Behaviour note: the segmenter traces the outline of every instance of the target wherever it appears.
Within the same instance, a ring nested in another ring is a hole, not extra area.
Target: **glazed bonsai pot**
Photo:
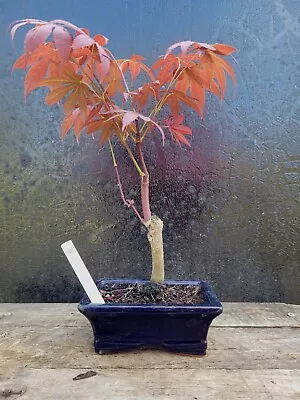
[[[177,353],[200,355],[206,355],[208,329],[213,319],[223,312],[222,305],[217,299],[209,284],[203,281],[166,281],[165,285],[195,285],[200,286],[204,303],[197,305],[167,305],[145,304],[99,304],[91,303],[85,295],[78,306],[79,311],[90,321],[94,334],[94,346],[96,353],[105,354],[137,349],[160,349]],[[100,291],[106,284],[145,284],[149,281],[135,280],[120,280],[105,279],[95,282]]]

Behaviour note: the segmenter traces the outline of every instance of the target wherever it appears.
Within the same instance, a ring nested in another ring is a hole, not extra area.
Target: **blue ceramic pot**
[[[95,351],[100,354],[112,353],[141,348],[161,349],[177,353],[200,355],[205,355],[207,347],[207,335],[210,324],[215,317],[222,313],[222,305],[217,299],[209,284],[203,281],[165,281],[166,285],[184,284],[189,285],[201,285],[204,303],[197,305],[167,305],[139,304],[134,305],[128,304],[107,304],[103,305],[91,303],[86,295],[78,306],[79,311],[90,321],[94,334],[94,343]],[[147,283],[147,281],[137,280],[110,280],[104,279],[96,282],[99,290],[107,284],[124,284]]]

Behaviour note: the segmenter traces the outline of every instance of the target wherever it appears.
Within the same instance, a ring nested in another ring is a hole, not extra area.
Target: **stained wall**
[[[23,34],[19,33],[13,50],[6,28],[11,21],[27,17],[69,19],[77,25],[89,27],[92,33],[101,33],[110,38],[110,49],[120,58],[135,53],[144,55],[150,62],[175,41],[190,39],[207,43],[223,42],[232,44],[238,48],[236,56],[237,88],[230,86],[225,100],[221,104],[209,97],[203,122],[188,112],[188,120],[194,131],[191,149],[179,149],[169,140],[163,148],[158,137],[149,142],[146,157],[150,166],[152,209],[165,220],[164,232],[167,279],[204,279],[210,282],[223,301],[275,301],[296,303],[300,302],[299,243],[300,104],[299,89],[300,38],[299,19],[300,4],[298,0],[226,0],[212,1],[182,0],[105,0],[99,1],[1,0],[0,5],[1,24],[0,103],[0,256],[0,301],[79,301],[80,287],[60,248],[62,242],[72,239],[95,279],[102,277],[149,277],[150,265],[149,249],[145,232],[133,214],[122,206],[107,149],[98,150],[96,141],[84,136],[78,146],[71,134],[63,143],[60,139],[61,108],[57,107],[47,108],[43,103],[44,90],[32,93],[25,105],[23,101],[23,75],[20,71],[11,75],[10,68],[20,51]],[[117,151],[125,193],[138,204],[139,182],[134,170],[119,147]]]

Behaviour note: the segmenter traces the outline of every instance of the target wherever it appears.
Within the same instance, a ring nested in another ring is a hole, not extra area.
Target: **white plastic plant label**
[[[71,240],[70,240],[60,245],[64,253],[72,267],[80,282],[92,303],[105,304],[105,302],[92,278],[83,261],[73,243]]]

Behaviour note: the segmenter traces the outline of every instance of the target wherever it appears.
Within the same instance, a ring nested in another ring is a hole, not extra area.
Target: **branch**
[[[136,120],[137,139],[136,143],[137,151],[138,155],[144,175],[141,180],[141,197],[142,207],[144,219],[144,223],[148,223],[151,218],[150,200],[149,191],[149,174],[144,158],[142,150],[142,146],[141,133],[139,127],[138,121]]]
[[[118,185],[120,192],[121,198],[123,202],[123,204],[127,206],[128,208],[132,208],[132,209],[138,218],[139,218],[140,222],[144,224],[144,223],[143,219],[138,211],[134,205],[134,200],[127,200],[125,197],[121,181],[118,169],[118,166],[115,164],[114,166],[116,174]]]
[[[127,206],[128,208],[132,208],[134,212],[141,222],[142,223],[144,224],[144,222],[140,214],[134,205],[134,201],[132,200],[127,200],[125,197],[121,181],[115,156],[112,145],[110,140],[109,139],[109,144],[115,170],[117,179],[118,185],[120,192],[121,198],[123,202],[123,204]]]
[[[149,181],[149,174],[145,162],[142,150],[142,143],[141,134],[138,122],[136,119],[135,121],[137,133],[137,139],[136,143],[138,156],[141,163],[143,173],[145,174],[146,182],[144,183],[148,183]]]

